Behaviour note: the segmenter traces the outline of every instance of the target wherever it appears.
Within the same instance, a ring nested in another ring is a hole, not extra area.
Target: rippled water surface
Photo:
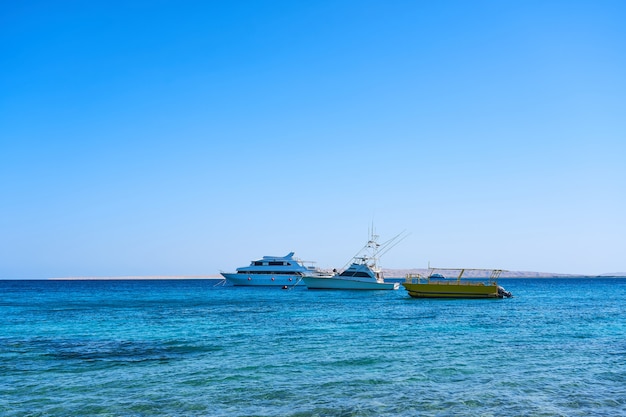
[[[374,292],[289,290],[214,286],[214,281],[0,281],[0,415],[7,416],[499,416],[626,416],[626,279],[610,279],[501,280],[501,284],[516,297],[502,300],[422,300],[410,298],[405,290]]]

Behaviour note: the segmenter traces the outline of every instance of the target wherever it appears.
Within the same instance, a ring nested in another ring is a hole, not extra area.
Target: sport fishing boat
[[[300,260],[294,257],[294,252],[291,252],[284,257],[270,256],[263,256],[262,259],[251,261],[249,266],[237,268],[235,273],[231,273],[221,272],[221,275],[230,283],[236,286],[291,286],[299,284],[303,276],[331,276],[332,274],[323,272],[312,265],[308,266],[304,263],[313,263]]]
[[[382,271],[378,265],[378,259],[390,249],[406,237],[406,235],[397,240],[404,232],[398,235],[389,241],[382,244],[377,243],[378,235],[375,235],[372,228],[369,241],[357,254],[348,268],[331,276],[303,276],[303,279],[308,289],[332,289],[355,290],[396,290],[400,287],[398,282],[385,282]]]
[[[405,282],[402,284],[408,292],[411,297],[418,298],[506,298],[513,297],[511,293],[507,291],[502,287],[498,285],[497,281],[502,271],[498,269],[493,270],[458,268],[429,268],[429,272],[427,276],[423,276],[419,274],[407,274]],[[491,271],[489,277],[481,279],[471,278],[461,278],[466,271]],[[441,273],[435,273],[435,270],[443,272],[447,271],[450,272],[459,271],[457,278],[448,279]]]

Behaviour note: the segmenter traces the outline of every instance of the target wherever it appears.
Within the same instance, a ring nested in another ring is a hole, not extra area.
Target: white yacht
[[[375,235],[372,227],[370,238],[365,246],[354,258],[350,266],[341,273],[336,273],[331,276],[304,276],[303,279],[308,289],[338,289],[361,290],[397,290],[400,284],[397,282],[385,282],[382,271],[378,265],[378,258],[406,237],[406,235],[397,240],[404,232],[398,235],[392,239],[382,244],[377,243],[378,235]]]
[[[305,261],[294,258],[294,252],[291,252],[284,257],[270,256],[265,256],[261,259],[252,261],[249,266],[237,268],[235,273],[229,273],[221,272],[221,275],[230,283],[236,286],[292,286],[300,284],[304,276],[331,276],[332,274],[325,273],[314,267],[305,265]]]

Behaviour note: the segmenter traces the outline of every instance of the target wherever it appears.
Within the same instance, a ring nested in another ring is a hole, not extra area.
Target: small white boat
[[[377,243],[378,235],[375,235],[372,228],[369,240],[362,250],[354,257],[350,266],[341,273],[336,273],[331,276],[304,276],[303,280],[308,289],[332,289],[355,290],[397,290],[400,284],[396,282],[385,282],[382,271],[378,265],[378,259],[381,256],[407,236],[397,240],[402,234],[398,235],[389,241],[382,244]]]
[[[281,286],[281,287],[298,285],[304,276],[331,276],[331,273],[326,273],[312,266],[305,265],[305,261],[294,258],[294,252],[290,252],[289,254],[283,257],[271,256],[265,256],[261,259],[252,261],[249,266],[237,268],[235,273],[231,273],[221,272],[221,275],[230,283],[236,286]]]

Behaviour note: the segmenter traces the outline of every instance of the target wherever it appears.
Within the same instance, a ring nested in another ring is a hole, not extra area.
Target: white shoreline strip
[[[206,276],[125,276],[103,277],[62,277],[48,278],[48,280],[185,280],[189,279],[212,280],[223,280],[224,278],[218,275],[210,275]]]

